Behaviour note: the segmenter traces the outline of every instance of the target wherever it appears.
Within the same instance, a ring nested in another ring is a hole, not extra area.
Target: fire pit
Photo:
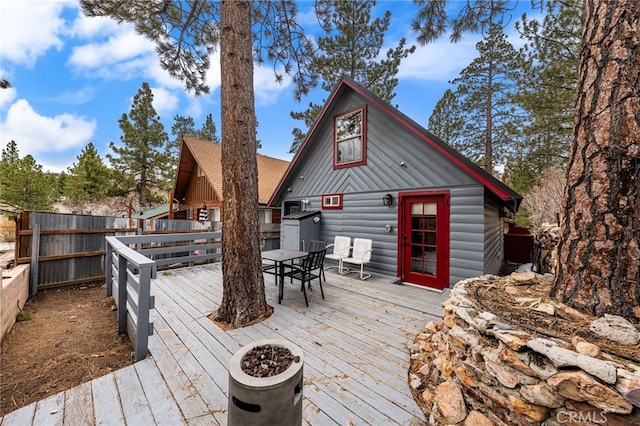
[[[229,363],[229,389],[228,422],[229,426],[240,425],[301,425],[302,419],[303,355],[300,348],[284,340],[278,339],[268,339],[255,342],[244,347],[234,354]]]

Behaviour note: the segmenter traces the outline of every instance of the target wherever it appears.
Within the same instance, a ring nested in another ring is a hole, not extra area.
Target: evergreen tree
[[[158,201],[158,196],[153,194],[153,190],[167,190],[170,184],[170,177],[173,165],[166,152],[168,137],[152,104],[153,95],[148,83],[144,82],[134,97],[131,109],[129,114],[123,114],[119,121],[119,126],[124,134],[120,138],[124,145],[118,146],[111,141],[110,146],[114,154],[106,154],[115,169],[120,171],[128,178],[128,182],[134,182],[135,186],[127,189],[137,194],[140,206],[148,206],[153,201]]]
[[[552,298],[593,315],[613,314],[637,321],[637,311],[640,304],[640,202],[640,193],[638,160],[639,120],[637,115],[640,98],[637,88],[637,78],[640,73],[640,57],[637,53],[637,41],[640,37],[640,2],[634,0],[584,1],[584,17],[578,71],[574,123],[567,167],[567,181],[563,203],[563,214],[556,279],[550,293]],[[418,17],[414,23],[414,30],[419,32],[422,44],[432,41],[447,29],[447,3],[443,1],[429,1],[421,4]],[[471,21],[478,21],[468,10],[464,15]],[[435,32],[429,26],[435,23],[441,23]],[[484,0],[490,6],[492,0]]]
[[[639,149],[640,131],[638,77],[640,73],[640,56],[637,52],[640,35],[640,3],[636,0],[619,0],[615,1],[586,1],[585,5],[577,87],[576,116],[567,170],[567,183],[565,188],[557,273],[550,295],[557,300],[596,316],[606,314],[619,315],[637,322],[640,303],[640,165]]]
[[[208,92],[204,77],[209,66],[209,54],[220,42],[222,129],[223,194],[223,209],[224,234],[222,251],[223,297],[213,319],[237,327],[246,325],[266,315],[269,311],[264,292],[264,279],[261,266],[257,187],[256,130],[253,83],[253,59],[263,62],[264,54],[277,66],[281,65],[287,74],[291,75],[295,86],[294,97],[298,99],[317,83],[317,75],[309,65],[313,56],[313,45],[296,22],[297,4],[292,1],[272,2],[268,1],[254,2],[240,0],[216,2],[169,1],[160,4],[145,2],[130,2],[125,8],[120,0],[81,0],[82,11],[89,16],[110,16],[117,20],[135,23],[137,31],[151,38],[156,44],[162,66],[174,77],[183,80],[187,89],[199,94]],[[282,75],[276,74],[276,80],[282,80]]]
[[[516,23],[516,27],[528,42],[522,50],[527,58],[522,67],[518,84],[519,92],[514,99],[526,113],[528,121],[523,130],[523,136],[508,164],[507,171],[510,183],[515,189],[524,193],[530,189],[549,167],[564,167],[567,161],[573,126],[580,40],[582,29],[582,1],[574,0],[552,0],[547,2],[547,12],[542,22],[535,20],[528,20],[526,14]]]
[[[93,144],[89,143],[77,158],[77,163],[73,163],[73,166],[68,168],[68,175],[66,175],[64,191],[71,204],[81,207],[89,203],[97,202],[103,200],[109,196],[111,192],[113,173],[104,163]]]
[[[174,138],[167,144],[167,152],[171,159],[177,164],[178,158],[180,151],[183,136],[196,136],[197,134],[194,121],[192,117],[188,116],[187,117],[176,114],[174,118],[174,123],[171,129],[171,133]]]
[[[375,0],[326,0],[318,3],[324,9],[321,24],[326,34],[317,39],[318,49],[312,63],[322,79],[321,87],[329,93],[343,75],[347,75],[387,102],[391,102],[395,95],[394,91],[398,83],[396,76],[401,61],[415,50],[414,46],[406,48],[406,41],[403,37],[396,47],[388,50],[384,59],[380,59],[380,54],[384,41],[384,36],[390,25],[391,13],[387,10],[382,18],[371,19],[371,10],[376,4]],[[320,113],[322,105],[311,102],[305,111],[289,113],[295,120],[304,120],[305,128],[310,129]],[[295,127],[292,132],[294,139],[289,152],[294,154],[306,138],[306,131]]]
[[[456,96],[451,89],[447,89],[440,100],[437,103],[432,114],[429,119],[429,130],[434,134],[444,141],[453,146],[459,146],[462,142],[461,137],[464,126],[465,120]]]
[[[197,133],[197,138],[214,143],[220,143],[220,140],[217,134],[217,129],[215,123],[212,118],[212,114],[208,114],[204,123],[201,129]]]
[[[42,165],[36,163],[35,159],[30,155],[20,158],[16,142],[11,140],[3,151],[0,163],[0,201],[24,211],[51,211],[56,198],[57,179],[53,174],[43,172]]]
[[[485,170],[494,174],[494,163],[504,163],[511,149],[522,121],[522,116],[518,116],[512,99],[517,89],[515,85],[516,75],[523,61],[522,57],[507,40],[499,24],[493,24],[489,28],[487,37],[475,45],[480,55],[451,82],[457,86],[455,92],[462,114],[466,117],[460,138],[453,146],[472,160],[484,163]]]

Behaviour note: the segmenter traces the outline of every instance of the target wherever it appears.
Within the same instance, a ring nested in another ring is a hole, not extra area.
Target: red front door
[[[407,282],[439,289],[449,288],[449,192],[443,192],[433,193],[418,193],[400,194],[401,226],[402,233],[400,237],[400,263],[402,280]]]

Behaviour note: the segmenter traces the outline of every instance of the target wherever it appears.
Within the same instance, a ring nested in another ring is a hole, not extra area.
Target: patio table
[[[309,252],[286,249],[276,249],[261,252],[262,259],[273,261],[276,265],[276,280],[279,286],[279,290],[278,303],[280,304],[283,297],[284,273],[285,262],[291,261],[302,258],[308,255]]]

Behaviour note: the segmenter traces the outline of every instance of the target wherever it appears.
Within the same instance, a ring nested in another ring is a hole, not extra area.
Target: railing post
[[[148,350],[148,338],[152,333],[152,324],[150,324],[150,312],[150,285],[152,273],[152,267],[146,266],[140,268],[139,280],[137,321],[136,330],[137,328],[135,347],[135,363],[146,357]]]
[[[118,329],[118,333],[122,334],[126,332],[127,320],[127,295],[128,279],[127,260],[125,256],[118,255]]]
[[[39,262],[40,240],[40,226],[38,223],[34,223],[32,232],[31,258],[30,273],[30,295],[34,295],[37,293],[39,277]]]
[[[106,242],[105,273],[106,287],[106,296],[111,298],[112,294],[113,276],[112,278],[113,270],[112,266],[113,258],[113,249],[108,239]]]

